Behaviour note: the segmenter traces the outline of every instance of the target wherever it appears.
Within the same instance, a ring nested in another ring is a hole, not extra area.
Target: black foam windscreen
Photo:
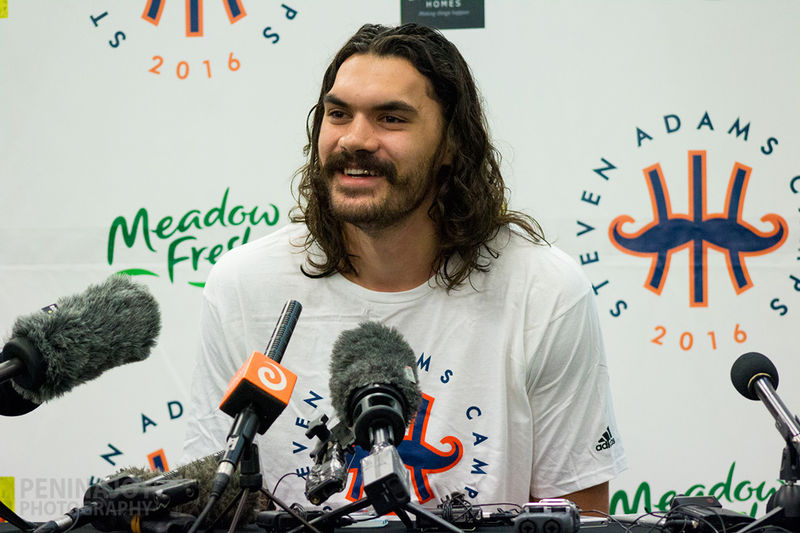
[[[417,383],[417,371],[414,353],[404,338],[397,330],[375,322],[364,322],[354,329],[343,331],[335,342],[331,353],[329,387],[333,406],[339,418],[349,426],[353,425],[352,413],[348,407],[352,394],[358,389],[373,384],[393,385],[400,392],[403,402],[403,416],[407,424],[413,419],[421,400],[421,393]]]
[[[264,353],[269,358],[280,363],[299,318],[303,306],[297,300],[288,300],[284,305],[277,324],[272,334]]]
[[[40,404],[27,399],[14,389],[10,381],[0,384],[0,415],[5,416],[20,416],[28,413],[39,407]]]
[[[777,369],[770,359],[758,352],[748,352],[736,359],[731,368],[731,381],[738,392],[747,398],[753,400],[759,400],[757,395],[753,386],[756,380],[762,377],[769,379],[774,389],[777,389],[779,381]]]
[[[14,389],[31,402],[41,403],[64,394],[76,386],[93,379],[113,367],[147,358],[160,331],[161,322],[158,303],[145,286],[134,282],[127,276],[116,275],[99,284],[90,286],[82,293],[57,300],[57,310],[51,313],[39,312],[18,318],[12,329],[12,341],[18,338],[27,340],[44,361],[46,367],[43,381],[31,390],[15,378]]]

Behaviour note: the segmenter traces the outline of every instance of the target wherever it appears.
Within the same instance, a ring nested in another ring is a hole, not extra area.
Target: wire
[[[294,505],[298,505],[298,506],[305,515],[305,512],[303,508],[297,504],[291,505],[293,506],[288,506],[274,495],[274,493],[271,493],[266,489],[261,488],[261,492],[266,495],[269,501],[272,501],[287,512],[293,517],[301,522],[305,526],[315,533],[320,533],[320,531],[307,521],[305,517],[301,515],[295,510]],[[286,478],[286,475],[282,476]]]
[[[265,492],[271,499],[271,494],[275,494],[277,491],[279,484],[286,478],[290,476],[303,477],[298,474],[299,473],[293,472],[288,472],[279,478],[276,483],[270,495],[269,490]]]
[[[637,527],[637,522],[642,518],[651,515],[663,521],[666,518],[650,512],[644,514],[637,517],[628,525],[608,513],[598,510],[582,510],[581,508],[580,513],[594,513],[602,515],[623,529],[627,533],[631,531],[635,527]],[[651,524],[649,531],[653,531],[655,527],[659,531],[669,531],[659,524]]]
[[[0,500],[0,518],[4,519],[9,523],[24,531],[31,531],[42,525],[40,523],[35,523],[29,522],[17,515],[13,510],[8,507]]]
[[[684,529],[686,522],[696,521],[701,522],[709,527],[714,533],[727,533],[724,521],[716,511],[717,510],[711,508],[707,509],[711,512],[717,513],[716,515],[719,519],[720,524],[722,528],[721,530],[705,518],[697,515],[693,515],[685,512],[679,506],[667,513],[665,517],[666,521],[682,519],[684,520]]]
[[[199,529],[201,524],[207,517],[217,500],[218,496],[212,493],[209,498],[204,509],[192,525],[188,532],[189,533],[196,533]]]
[[[467,501],[463,493],[457,492],[450,496],[445,497],[440,506],[442,514],[442,519],[452,524],[459,523],[467,526],[474,530],[479,526],[480,521],[473,511],[473,506],[471,502]]]
[[[769,531],[770,533],[775,532],[795,533],[791,530],[789,530],[779,526],[765,524],[751,531],[750,533],[755,533],[759,531]]]
[[[648,516],[652,516],[658,519],[657,524],[650,524],[650,528],[648,529],[648,533],[656,530],[664,532],[665,531],[670,531],[664,527],[666,526],[660,523],[662,521],[666,521],[666,514],[661,515],[656,512],[649,511],[638,516],[626,527],[624,523],[613,517],[610,517],[624,528],[625,532],[629,532],[639,525],[638,522]],[[601,511],[593,511],[597,513]]]
[[[635,522],[647,516],[651,516],[657,518],[658,520],[656,524],[652,524],[648,532],[652,531],[657,528],[660,531],[668,531],[665,525],[668,512],[666,513],[662,512],[660,515],[658,512],[648,511],[639,517],[633,522]],[[661,523],[663,520],[664,524]]]
[[[230,526],[227,533],[234,533],[239,522],[241,518],[242,513],[247,502],[247,499],[249,494],[249,490],[245,488],[240,492],[239,499],[239,505],[238,505]]]
[[[206,529],[211,530],[215,527],[217,523],[225,517],[230,511],[235,504],[242,498],[242,494],[245,489],[241,489],[237,495],[232,499],[228,503],[221,513],[219,513],[216,517]]]
[[[514,507],[518,514],[522,510],[522,506],[518,504],[514,503],[500,502],[495,503],[477,504],[471,504],[475,507],[479,507],[498,506],[497,509],[500,512],[508,512],[499,506],[507,506]]]

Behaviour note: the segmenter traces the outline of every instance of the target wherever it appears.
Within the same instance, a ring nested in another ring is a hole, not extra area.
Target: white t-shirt
[[[330,350],[339,334],[369,319],[398,329],[416,354],[423,401],[399,451],[410,472],[416,500],[432,508],[453,491],[465,492],[473,503],[524,503],[533,497],[556,497],[607,481],[627,467],[612,408],[606,362],[591,286],[575,262],[555,247],[533,244],[504,228],[493,243],[500,253],[488,273],[474,272],[469,282],[449,293],[432,280],[407,292],[373,292],[338,275],[313,280],[300,273],[307,253],[290,243],[302,243],[306,227],[293,223],[265,237],[230,251],[213,267],[204,290],[200,352],[193,380],[184,461],[222,450],[233,419],[217,410],[220,400],[236,370],[255,350],[264,351],[285,300],[297,299],[304,307],[281,364],[299,376],[290,404],[265,434],[257,437],[266,487],[271,488],[285,474],[305,475],[312,464],[309,454],[317,441],[305,437],[306,425],[323,413],[334,416],[328,390]],[[363,495],[359,466],[360,452],[353,462],[346,490],[325,503],[335,508]],[[304,496],[305,478],[291,475],[281,482],[275,495],[285,501],[311,507]]]

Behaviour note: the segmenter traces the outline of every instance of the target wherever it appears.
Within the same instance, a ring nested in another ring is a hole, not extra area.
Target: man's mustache
[[[397,171],[393,163],[381,159],[369,153],[358,153],[354,154],[347,152],[335,152],[330,154],[322,168],[324,177],[330,178],[335,171],[343,171],[347,168],[356,168],[366,170],[372,174],[384,176],[390,184],[396,183]]]

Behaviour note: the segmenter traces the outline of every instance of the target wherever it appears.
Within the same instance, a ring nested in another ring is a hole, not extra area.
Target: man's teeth
[[[349,176],[357,177],[362,176],[373,176],[377,174],[365,169],[345,169],[343,172]]]

